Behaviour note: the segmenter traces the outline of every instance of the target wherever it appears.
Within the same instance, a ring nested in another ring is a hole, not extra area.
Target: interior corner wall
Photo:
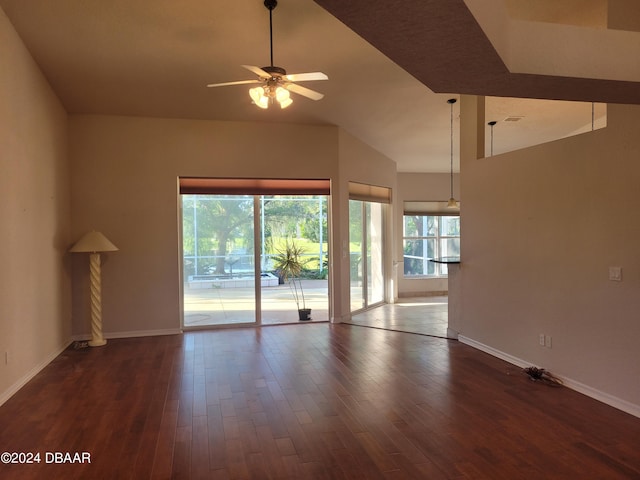
[[[640,257],[639,253],[640,217],[636,212],[640,204],[640,138],[637,131],[640,120],[640,106],[609,105],[607,128],[522,150],[488,158],[467,158],[462,161],[461,180],[464,193],[462,253],[460,272],[462,279],[462,317],[459,327],[460,335],[479,346],[546,369],[566,379],[571,386],[635,415],[640,415],[640,363],[637,358],[640,341]],[[622,267],[622,281],[610,281],[610,267]],[[551,337],[551,344],[545,347],[539,344],[539,334]]]
[[[334,295],[339,295],[342,310],[335,312],[334,321],[338,322],[350,318],[350,306],[349,225],[348,211],[349,195],[349,182],[354,182],[390,188],[392,192],[391,206],[387,211],[384,259],[384,266],[386,281],[386,296],[388,301],[393,301],[393,292],[395,288],[395,280],[393,273],[392,259],[394,248],[394,214],[393,209],[396,202],[397,188],[397,170],[396,163],[384,155],[358,139],[343,129],[339,129],[339,184],[334,200],[339,202],[340,211],[345,213],[334,223],[335,229],[333,241],[334,251],[341,261],[340,274],[340,282],[341,288],[334,290]]]
[[[0,225],[0,242],[3,251],[0,272],[0,405],[67,346],[71,339],[70,311],[71,307],[69,263],[70,224],[69,175],[67,156],[67,114],[1,8],[0,11]]]
[[[398,173],[398,195],[395,207],[396,215],[395,227],[397,242],[394,257],[394,262],[397,266],[397,297],[407,297],[424,296],[443,293],[448,291],[448,281],[447,277],[435,278],[405,278],[403,262],[403,225],[404,201],[442,201],[447,202],[450,196],[450,173]],[[459,174],[454,173],[454,197],[461,202],[461,193],[459,187]]]
[[[93,229],[100,231],[120,249],[102,255],[102,305],[103,327],[106,337],[174,333],[180,330],[180,276],[177,177],[331,178],[333,182],[337,178],[338,140],[337,127],[262,123],[208,121],[88,115],[71,115],[70,120],[70,155],[72,170],[72,231],[74,239]],[[78,254],[73,261],[73,332],[79,336],[89,332],[88,303],[88,259]]]

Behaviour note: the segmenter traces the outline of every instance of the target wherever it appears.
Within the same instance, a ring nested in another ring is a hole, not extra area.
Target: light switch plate
[[[609,280],[614,281],[622,281],[622,267],[609,267]]]

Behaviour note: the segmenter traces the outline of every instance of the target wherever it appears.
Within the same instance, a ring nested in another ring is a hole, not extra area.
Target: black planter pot
[[[300,309],[298,310],[299,316],[299,320],[302,321],[310,320],[311,319],[310,315],[311,313],[311,309],[307,308],[305,309]]]

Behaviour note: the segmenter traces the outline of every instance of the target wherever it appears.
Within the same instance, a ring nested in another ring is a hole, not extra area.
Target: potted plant
[[[298,245],[292,240],[287,239],[283,249],[276,249],[277,254],[273,257],[274,267],[284,281],[288,282],[298,309],[299,320],[310,320],[311,309],[306,307],[305,299],[300,275],[307,261],[302,258],[304,249]]]

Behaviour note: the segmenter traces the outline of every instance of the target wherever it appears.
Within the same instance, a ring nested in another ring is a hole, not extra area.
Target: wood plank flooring
[[[565,388],[552,388],[531,381],[517,368],[455,341],[349,325],[310,324],[227,330],[191,332],[184,335],[112,340],[104,347],[79,350],[68,349],[0,408],[0,452],[40,452],[40,464],[0,464],[0,479],[417,479],[640,479],[640,420]],[[45,452],[89,452],[91,464],[46,464]]]

